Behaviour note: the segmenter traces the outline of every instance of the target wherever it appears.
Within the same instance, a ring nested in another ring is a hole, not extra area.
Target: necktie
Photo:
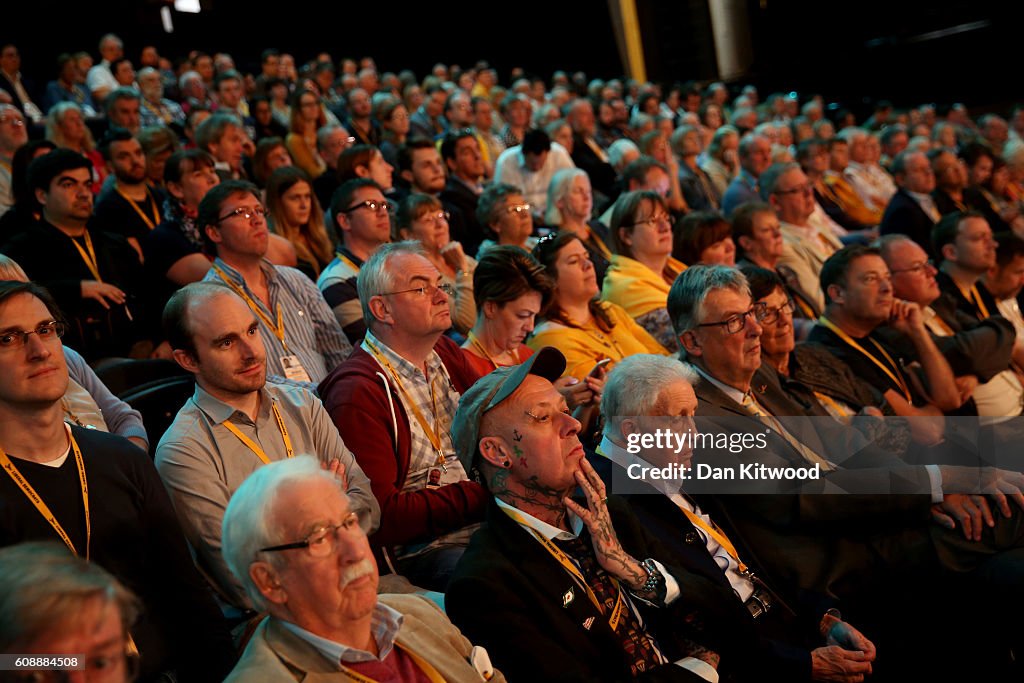
[[[835,470],[835,466],[830,462],[816,453],[785,429],[779,420],[759,404],[750,391],[743,398],[742,406],[751,414],[761,418],[795,449],[807,463],[820,465],[821,470],[827,472]]]
[[[592,549],[583,539],[588,537],[585,531],[580,537],[565,540],[553,539],[554,543],[577,564],[588,585],[603,606],[603,613],[606,617],[615,605],[619,589],[608,574],[598,564]],[[632,609],[626,609],[623,618],[619,619],[614,632],[621,644],[624,654],[634,676],[662,664],[663,660],[652,637],[646,633]]]

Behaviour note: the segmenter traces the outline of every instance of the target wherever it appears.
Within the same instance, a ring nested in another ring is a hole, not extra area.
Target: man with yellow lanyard
[[[809,336],[809,341],[823,344],[852,368],[857,375],[881,390],[899,416],[941,416],[944,412],[958,409],[963,402],[951,369],[929,333],[918,305],[894,298],[890,270],[877,249],[860,246],[845,247],[828,259],[822,270],[821,283],[828,301],[825,312]],[[876,339],[876,329],[887,325],[909,338],[915,354],[904,357]],[[908,364],[920,364],[928,390],[921,386]]]
[[[980,212],[968,211],[947,214],[935,226],[932,231],[933,252],[941,259],[936,279],[942,292],[953,298],[959,310],[979,321],[999,314],[993,298],[985,288],[979,284],[983,276],[996,266],[996,254],[998,245],[988,222]]]
[[[390,203],[385,199],[382,189],[370,178],[356,178],[345,182],[335,191],[329,207],[340,246],[335,257],[324,269],[317,280],[317,285],[350,342],[355,345],[365,336],[366,328],[356,286],[357,276],[363,264],[378,247],[390,240]]]
[[[109,356],[148,355],[152,317],[143,304],[144,276],[138,255],[121,235],[89,228],[93,205],[91,161],[68,149],[57,149],[32,161],[28,169],[28,181],[36,200],[42,204],[42,221],[1,244],[2,252],[18,262],[31,280],[46,287],[55,298],[69,325],[68,343],[90,361]]]
[[[94,228],[123,235],[142,257],[141,242],[163,221],[162,210],[164,196],[161,190],[151,187],[147,181],[144,151],[138,139],[127,129],[114,127],[107,131],[99,146],[109,171],[113,176],[113,181],[105,184],[96,200],[94,212]]]
[[[659,681],[717,681],[720,653],[744,648],[750,632],[739,618],[743,608],[725,589],[679,567],[666,568],[662,546],[644,531],[623,501],[608,498],[603,482],[586,460],[578,435],[581,424],[569,415],[566,403],[552,383],[565,371],[565,357],[550,346],[537,352],[521,365],[500,368],[481,379],[462,397],[452,430],[462,466],[483,482],[492,497],[486,522],[458,564],[446,597],[447,612],[468,638],[487,647],[497,665],[514,680],[629,680],[649,674]],[[720,632],[692,625],[702,618],[718,626],[729,622],[728,645]],[[585,492],[585,504],[569,498],[578,485]]]
[[[196,225],[204,232],[208,250],[218,255],[203,281],[226,285],[245,301],[259,321],[267,351],[267,369],[269,374],[304,383],[311,388],[342,362],[351,353],[351,346],[326,302],[314,284],[297,269],[274,265],[266,259],[270,235],[258,189],[246,181],[225,181],[209,190],[199,205]]]
[[[52,298],[37,284],[9,281],[0,283],[0,533],[0,547],[31,540],[55,542],[67,551],[102,566],[126,585],[132,586],[144,605],[143,617],[131,627],[131,637],[142,656],[143,680],[155,680],[159,672],[177,670],[180,680],[220,681],[230,667],[234,652],[220,614],[194,565],[166,493],[148,456],[126,439],[97,430],[66,424],[61,400],[68,385],[68,372],[60,339],[66,329]],[[21,568],[32,575],[33,566]]]
[[[224,557],[239,583],[244,585],[250,600],[270,614],[256,629],[227,683],[292,683],[296,680],[370,683],[387,680],[414,683],[503,683],[504,675],[492,667],[485,649],[473,646],[430,600],[414,595],[378,594],[378,571],[370,546],[351,501],[340,489],[335,478],[308,455],[263,466],[241,485],[231,500],[224,517]]]
[[[199,565],[214,588],[226,617],[239,622],[248,619],[252,607],[241,585],[231,575],[221,556],[221,520],[231,495],[249,475],[269,463],[306,453],[316,454],[325,465],[344,469],[345,489],[354,509],[361,514],[370,532],[379,522],[379,510],[368,480],[335,429],[318,398],[305,388],[266,380],[266,355],[258,320],[243,300],[224,287],[209,283],[191,283],[173,295],[164,311],[164,324],[177,363],[196,376],[196,394],[186,402],[158,444],[155,456],[156,464]]]
[[[455,454],[456,447],[449,432],[459,397],[479,377],[457,345],[443,334],[451,325],[447,286],[435,266],[425,257],[421,243],[411,241],[383,244],[360,269],[358,279],[358,292],[368,333],[350,357],[321,383],[318,389],[332,420],[373,484],[373,492],[381,507],[381,528],[370,541],[394,558],[394,569],[417,586],[443,592],[452,569],[482,518],[485,497],[479,483],[470,481]]]

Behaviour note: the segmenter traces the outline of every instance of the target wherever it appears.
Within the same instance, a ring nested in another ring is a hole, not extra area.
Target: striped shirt
[[[425,364],[429,375],[425,375],[423,370],[396,353],[368,331],[361,347],[373,356],[370,344],[388,361],[397,373],[404,391],[396,391],[409,418],[410,432],[410,459],[402,493],[426,489],[428,484],[441,486],[468,480],[465,470],[456,455],[450,431],[460,397],[436,351],[432,351]],[[479,525],[473,524],[440,537],[427,544],[404,546],[396,550],[399,557],[406,557],[449,545],[467,545],[469,538]],[[444,468],[438,462],[438,454],[411,407],[410,401],[414,404],[433,431],[440,436],[444,459]],[[389,383],[397,388],[398,383],[387,368],[381,365]]]
[[[352,345],[358,343],[366,334],[366,327],[357,290],[357,277],[363,261],[343,247],[337,252],[337,256],[322,271],[317,281],[317,285]]]
[[[276,266],[265,260],[260,264],[266,278],[271,306],[270,310],[255,294],[236,270],[217,257],[214,262],[235,284],[242,288],[264,315],[257,315],[266,352],[267,374],[285,377],[282,356],[296,355],[315,386],[352,353],[352,347],[320,292],[304,274],[293,268]],[[288,351],[263,318],[276,321],[279,304]],[[203,280],[218,283],[224,282],[212,267]]]

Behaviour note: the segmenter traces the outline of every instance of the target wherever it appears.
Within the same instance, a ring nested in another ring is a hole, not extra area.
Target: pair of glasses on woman
[[[745,328],[748,316],[752,316],[755,321],[760,324],[771,324],[779,320],[783,310],[789,311],[791,317],[795,310],[795,302],[791,298],[782,307],[768,307],[765,302],[756,302],[748,311],[733,315],[723,321],[699,324],[698,327],[724,327],[727,334],[737,334]]]

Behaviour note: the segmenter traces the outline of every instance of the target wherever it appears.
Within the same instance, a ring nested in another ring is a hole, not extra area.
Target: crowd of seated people
[[[173,64],[149,45],[129,62],[121,38],[107,34],[97,54],[61,54],[45,89],[23,78],[15,44],[0,50],[0,653],[87,654],[86,670],[107,668],[117,681],[286,681],[326,673],[325,680],[809,681],[1018,679],[1024,651],[1020,630],[995,625],[1024,604],[1024,392],[1024,105],[972,117],[963,104],[896,107],[880,101],[865,121],[816,95],[770,94],[718,82],[659,84],[555,72],[549,81],[516,69],[505,83],[487,63],[381,74],[372,58],[334,60],[326,51],[305,64],[267,48],[251,75],[226,53],[191,52]],[[821,480],[733,495],[692,486],[678,473],[627,491],[618,488],[628,471],[712,462],[814,469]],[[154,434],[145,411],[103,384],[101,360],[162,363],[189,385],[190,399],[162,407],[168,421]],[[678,435],[695,424],[714,436],[758,430],[770,435],[763,448],[734,451],[629,446],[666,423]],[[957,651],[936,652],[933,624],[956,624]]]

